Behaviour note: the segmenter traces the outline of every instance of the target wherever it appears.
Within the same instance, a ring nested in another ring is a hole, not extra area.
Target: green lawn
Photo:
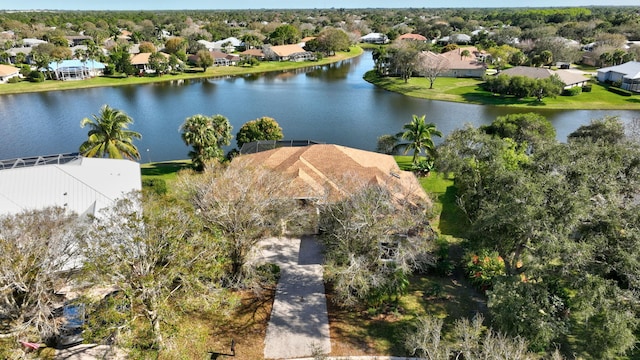
[[[318,61],[293,62],[285,61],[281,62],[273,61],[265,61],[254,67],[236,66],[210,67],[204,72],[198,69],[174,75],[169,74],[158,77],[154,76],[106,77],[98,77],[84,80],[72,81],[59,81],[47,80],[41,83],[32,83],[27,81],[23,81],[15,84],[5,84],[0,87],[0,95],[7,94],[35,92],[64,90],[111,86],[135,85],[176,80],[198,79],[197,78],[226,76],[261,73],[294,69],[327,64],[358,56],[364,52],[362,48],[355,46],[348,52],[338,52],[335,56],[327,57]]]
[[[602,109],[633,110],[640,110],[640,94],[628,97],[615,94],[607,90],[607,86],[596,83],[592,83],[592,91],[583,93],[576,96],[559,96],[555,98],[546,98],[539,102],[535,98],[517,99],[510,97],[501,97],[488,92],[481,88],[482,79],[460,78],[436,78],[433,89],[429,89],[429,81],[424,78],[412,77],[406,84],[402,79],[393,77],[379,77],[371,70],[365,76],[366,80],[387,90],[414,97],[437,100],[469,103],[482,105],[509,106],[532,110],[540,108],[549,109],[587,109],[591,110]]]
[[[141,174],[143,179],[148,178],[160,178],[166,181],[170,181],[174,180],[177,176],[178,171],[191,168],[191,160],[174,160],[176,161],[171,161],[151,163],[141,164]]]

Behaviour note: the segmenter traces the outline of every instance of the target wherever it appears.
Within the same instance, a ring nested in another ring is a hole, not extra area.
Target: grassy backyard
[[[433,89],[429,89],[429,82],[426,78],[412,77],[406,84],[401,78],[391,77],[379,77],[371,70],[365,76],[366,80],[387,90],[414,97],[436,100],[469,103],[482,105],[507,106],[522,108],[527,110],[542,109],[587,109],[591,110],[604,109],[629,110],[640,110],[640,95],[628,96],[617,95],[607,90],[607,86],[595,82],[591,84],[592,92],[584,92],[576,96],[559,96],[555,98],[545,98],[540,102],[533,98],[519,99],[508,97],[500,97],[484,90],[480,86],[482,79],[464,78],[436,78]]]
[[[364,52],[362,48],[355,46],[348,52],[338,52],[335,56],[327,57],[318,61],[292,62],[287,61],[283,62],[271,61],[262,62],[257,66],[252,67],[240,66],[233,66],[211,67],[204,72],[200,69],[196,69],[175,75],[150,76],[108,77],[97,77],[85,80],[71,81],[58,81],[48,80],[41,83],[32,83],[27,81],[23,81],[15,84],[6,84],[0,87],[0,95],[33,92],[64,90],[99,87],[134,85],[168,81],[183,80],[211,77],[220,77],[249,74],[254,74],[295,69],[313,66],[323,65],[358,56]]]

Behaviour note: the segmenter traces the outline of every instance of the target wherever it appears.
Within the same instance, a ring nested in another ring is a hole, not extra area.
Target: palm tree
[[[81,127],[89,126],[88,139],[80,147],[80,152],[83,156],[90,157],[106,157],[119,159],[126,158],[134,160],[140,158],[139,151],[132,142],[133,138],[141,139],[141,134],[134,131],[128,130],[128,126],[134,122],[124,111],[111,108],[107,105],[103,105],[99,115],[92,115],[93,119],[85,118],[81,121]]]
[[[232,128],[227,118],[221,115],[217,115],[210,117],[201,114],[197,114],[186,119],[180,128],[182,138],[186,145],[192,146],[193,150],[188,153],[197,171],[203,171],[206,161],[216,158],[221,158],[223,154],[222,146],[229,145],[231,137]]]
[[[412,162],[414,165],[418,165],[418,158],[423,149],[431,158],[435,158],[435,145],[432,139],[432,136],[442,137],[442,133],[436,129],[436,125],[433,123],[425,123],[425,115],[418,117],[417,115],[413,115],[413,120],[403,126],[404,132],[397,133],[397,136],[410,142],[404,144],[400,144],[404,149],[405,154],[410,150],[414,150]]]

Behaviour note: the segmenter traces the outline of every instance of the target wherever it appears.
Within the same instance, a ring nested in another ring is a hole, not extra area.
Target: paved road
[[[277,263],[281,269],[281,274],[265,339],[264,357],[268,359],[279,359],[298,358],[312,356],[316,352],[327,354],[331,352],[328,318],[323,278],[322,257],[321,248],[314,237],[304,237],[300,239],[281,239],[272,238],[261,242],[261,253],[257,256],[264,261]]]

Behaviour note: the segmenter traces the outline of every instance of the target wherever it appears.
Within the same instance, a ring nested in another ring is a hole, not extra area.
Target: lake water
[[[0,96],[0,159],[45,155],[77,151],[80,144],[86,139],[87,130],[79,127],[81,119],[98,113],[103,103],[124,111],[134,119],[132,129],[141,133],[143,138],[134,142],[142,155],[141,162],[170,160],[187,158],[188,149],[180,138],[179,128],[186,118],[196,114],[214,115],[221,114],[227,117],[236,131],[245,122],[264,116],[273,117],[282,126],[285,139],[307,139],[374,151],[378,135],[398,133],[403,125],[411,120],[413,114],[426,116],[427,122],[434,122],[445,135],[467,123],[477,125],[490,123],[498,116],[527,110],[463,104],[411,98],[377,88],[362,79],[365,72],[374,68],[370,53],[365,52],[362,56],[330,65],[300,70],[245,76],[178,81],[132,86],[100,88]],[[561,141],[579,126],[606,115],[617,115],[626,121],[640,116],[639,111],[545,110],[534,109],[553,122]],[[229,148],[235,147],[235,140]]]

